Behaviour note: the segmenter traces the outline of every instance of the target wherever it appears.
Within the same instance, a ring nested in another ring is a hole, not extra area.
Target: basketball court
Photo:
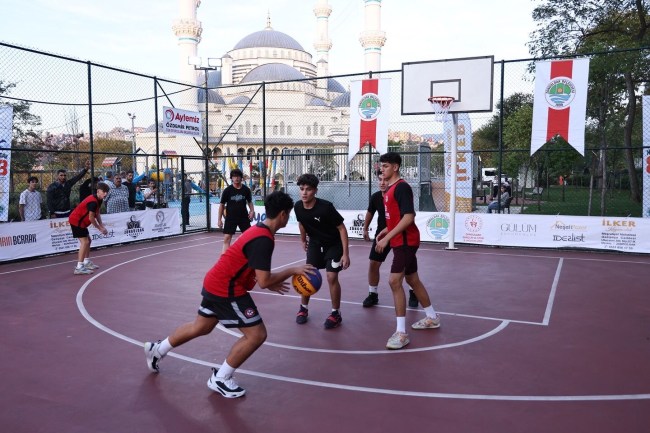
[[[184,345],[161,361],[161,374],[148,373],[142,342],[164,338],[179,324],[193,319],[199,304],[202,278],[221,252],[222,234],[204,233],[92,251],[92,259],[102,267],[91,276],[74,276],[75,253],[3,265],[2,338],[3,386],[0,423],[7,432],[121,432],[164,431],[223,432],[352,431],[545,432],[551,431],[646,432],[650,418],[650,296],[645,279],[650,263],[648,256],[563,251],[463,247],[451,252],[441,244],[423,244],[418,253],[421,276],[443,321],[439,330],[410,331],[411,344],[401,351],[388,351],[384,347],[396,324],[387,282],[388,265],[383,265],[378,307],[367,309],[360,306],[367,293],[368,242],[350,241],[352,267],[341,273],[343,325],[333,331],[322,328],[330,307],[326,284],[311,300],[309,321],[305,326],[294,323],[300,299],[293,290],[284,296],[256,288],[252,293],[268,329],[269,339],[236,373],[237,380],[248,392],[242,399],[225,399],[206,387],[211,367],[220,363],[239,334],[217,327],[213,333]],[[305,261],[298,237],[282,236],[277,238],[273,266],[279,268]],[[407,324],[416,321],[424,314],[420,309],[407,311]]]

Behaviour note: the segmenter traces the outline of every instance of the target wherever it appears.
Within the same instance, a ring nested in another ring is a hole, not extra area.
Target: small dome
[[[284,33],[269,28],[251,34],[245,37],[238,42],[233,49],[234,50],[250,48],[267,47],[291,49],[304,51],[303,47],[294,39],[290,36]]]
[[[251,99],[243,95],[241,95],[232,99],[229,103],[230,105],[235,104],[247,104],[250,100]]]
[[[333,107],[349,107],[350,103],[350,92],[345,92],[335,98],[330,105]]]
[[[295,69],[287,65],[279,63],[268,63],[257,67],[248,72],[248,73],[241,81],[241,83],[246,83],[268,81],[297,80],[305,79],[305,76]]]
[[[155,124],[153,124],[151,125],[145,129],[145,132],[156,132],[157,129]],[[162,131],[163,127],[163,123],[159,121],[158,126],[158,131]]]
[[[313,106],[327,106],[327,105],[326,101],[322,99],[317,97],[313,97],[309,103],[308,104],[308,105]]]
[[[208,88],[208,101],[209,103],[225,105],[224,99],[214,90]],[[205,104],[205,89],[197,89],[198,95],[197,102],[201,104]]]
[[[332,78],[328,78],[328,91],[330,92],[341,93],[345,93],[345,89],[336,79]]]

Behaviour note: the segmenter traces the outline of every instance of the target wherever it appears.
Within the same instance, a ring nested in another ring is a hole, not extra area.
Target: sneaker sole
[[[245,396],[246,390],[241,391],[243,392],[237,393],[227,393],[219,388],[216,384],[212,384],[210,379],[207,383],[208,388],[212,390],[213,391],[218,393],[225,398],[237,398]]]
[[[408,341],[403,345],[399,347],[391,347],[388,345],[386,345],[386,349],[391,350],[397,350],[401,349],[405,347],[409,344],[410,344],[410,340],[406,340]]]

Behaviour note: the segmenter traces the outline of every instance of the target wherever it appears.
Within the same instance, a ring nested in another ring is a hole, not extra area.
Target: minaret
[[[178,39],[179,55],[180,81],[193,84],[197,84],[197,72],[192,65],[188,65],[188,58],[197,56],[197,50],[201,37],[202,29],[201,22],[196,19],[197,15],[197,8],[200,6],[201,0],[179,0],[179,18],[174,21],[172,28],[175,35]],[[183,99],[180,108],[196,111],[198,91],[188,91],[182,93]]]
[[[381,0],[364,0],[365,8],[365,26],[359,40],[364,50],[365,70],[375,72],[381,70],[381,49],[386,41],[385,32],[381,31]]]
[[[314,48],[316,49],[317,61],[322,59],[328,62],[329,51],[332,47],[332,43],[328,35],[328,19],[332,11],[332,9],[327,0],[318,0],[317,4],[314,7],[313,11],[317,19],[317,26],[316,30],[317,32],[316,39],[314,43]]]

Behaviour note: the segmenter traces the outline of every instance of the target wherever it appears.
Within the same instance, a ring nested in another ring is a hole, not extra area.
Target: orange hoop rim
[[[433,104],[437,104],[444,108],[448,108],[454,100],[454,98],[450,96],[433,96],[428,98],[428,101]]]

